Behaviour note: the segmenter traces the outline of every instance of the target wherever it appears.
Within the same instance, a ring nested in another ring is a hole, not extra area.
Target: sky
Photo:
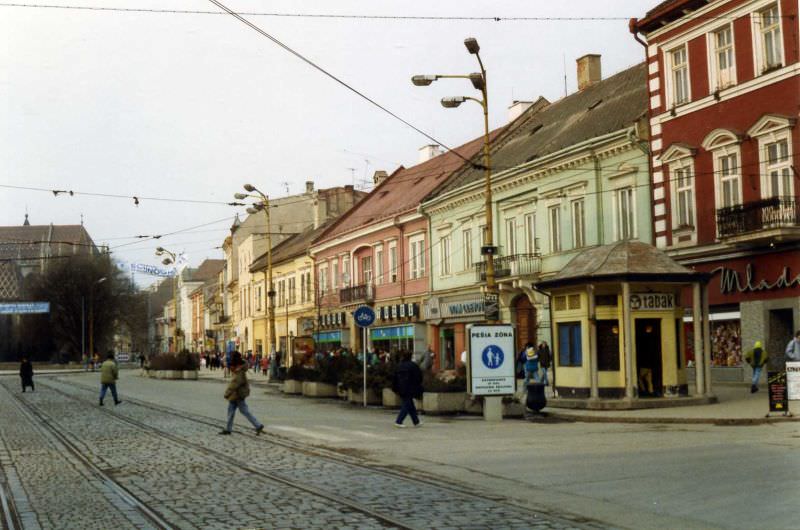
[[[0,185],[76,191],[72,196],[0,186],[0,225],[21,225],[27,211],[31,224],[78,224],[82,221],[95,242],[109,246],[115,258],[124,263],[159,264],[153,250],[160,245],[187,255],[193,267],[206,258],[222,258],[220,247],[235,214],[246,215],[243,208],[226,205],[246,182],[275,198],[302,192],[309,179],[319,188],[371,182],[373,171],[417,164],[419,148],[431,142],[229,15],[105,11],[3,6],[0,0]],[[572,0],[561,2],[538,0],[405,2],[385,0],[290,1],[221,0],[234,11],[266,13],[462,17],[499,17],[501,21],[330,18],[247,15],[249,21],[451,148],[482,134],[482,114],[475,104],[447,110],[438,103],[443,96],[477,95],[466,80],[441,80],[428,87],[413,87],[409,78],[416,74],[467,74],[477,70],[477,63],[462,45],[465,37],[476,37],[487,72],[491,127],[506,123],[511,100],[532,100],[541,95],[552,101],[564,96],[565,72],[568,93],[576,91],[575,59],[587,53],[601,53],[604,78],[644,60],[644,50],[628,32],[627,17],[642,17],[658,0]],[[209,0],[46,0],[45,5],[219,11]],[[618,20],[514,21],[505,17],[622,17]],[[138,205],[130,198],[84,196],[80,192],[140,197]],[[134,236],[168,234],[157,240],[141,240]],[[153,280],[137,276],[137,283],[146,284]]]

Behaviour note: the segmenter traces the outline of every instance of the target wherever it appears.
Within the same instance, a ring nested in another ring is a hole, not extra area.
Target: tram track
[[[390,528],[417,530],[422,528],[413,525],[354,501],[308,484],[300,484],[265,470],[256,468],[237,458],[221,452],[210,449],[200,444],[154,427],[143,422],[106,408],[102,409],[105,414],[151,435],[195,451],[219,462],[223,462],[239,472],[244,472],[281,486],[301,491],[326,500],[347,510],[357,512]],[[74,458],[83,464],[108,486],[117,489],[120,495],[139,509],[159,528],[169,529],[174,527],[117,482],[110,474],[106,473],[81,454],[80,449],[59,431],[55,420],[32,404],[23,402],[15,395],[17,403],[24,407],[23,411],[31,416],[66,448]],[[79,398],[51,385],[42,382],[40,377],[40,384],[66,398],[95,406],[93,401]],[[168,414],[175,415],[173,411],[148,407],[138,400],[126,399],[127,402]],[[69,385],[88,392],[89,389],[81,385]]]
[[[410,483],[435,488],[440,491],[484,502],[490,502],[527,515],[533,518],[546,518],[573,528],[594,529],[602,527],[602,523],[581,517],[566,517],[539,509],[532,509],[505,497],[488,495],[484,492],[472,491],[458,484],[446,481],[439,477],[433,477],[372,464],[366,464],[344,454],[293,440],[266,431],[258,438],[259,442],[269,444],[312,457],[322,459],[383,476],[390,479],[406,481]],[[213,450],[129,417],[110,409],[106,409],[106,413],[122,419],[135,426],[176,442],[191,446],[216,458],[223,458],[227,461],[257,475],[265,477],[348,506],[399,528],[416,528],[405,521],[387,516],[353,501],[319,488],[307,485],[301,486],[295,482],[243,463],[240,459]],[[215,429],[219,427],[219,419],[198,414],[192,414],[176,409],[133,398],[127,397],[126,402],[156,412],[179,418]],[[70,381],[69,383],[60,378],[59,382],[94,396],[95,388]],[[58,392],[75,399],[75,397],[55,388]],[[85,401],[93,404],[90,398]]]

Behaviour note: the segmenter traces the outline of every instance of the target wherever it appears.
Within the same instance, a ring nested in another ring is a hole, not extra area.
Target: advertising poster
[[[470,386],[469,392],[473,395],[480,396],[489,396],[512,395],[515,391],[515,351],[514,328],[510,325],[473,325],[467,327],[469,354]]]

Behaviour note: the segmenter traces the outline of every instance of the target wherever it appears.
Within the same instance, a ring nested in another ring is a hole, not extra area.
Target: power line
[[[626,21],[636,17],[624,16],[494,16],[490,15],[476,16],[397,15],[374,15],[352,14],[318,13],[262,12],[237,11],[238,15],[286,18],[335,19],[401,21],[454,21],[477,22],[561,22],[584,21],[606,22],[613,21]],[[152,8],[135,8],[76,5],[62,5],[19,3],[0,3],[0,7],[34,8],[107,12],[196,15],[227,15],[231,13],[218,11]],[[731,15],[696,15],[688,16],[686,20],[729,20],[737,17]],[[781,15],[781,18],[791,18],[793,15]]]
[[[382,105],[373,99],[325,69],[297,51],[287,45],[247,19],[229,8],[217,0],[208,0],[213,4],[274,43],[283,49],[301,60],[310,66],[371,104],[430,140],[456,155],[467,163],[471,164],[473,163],[459,153]]]

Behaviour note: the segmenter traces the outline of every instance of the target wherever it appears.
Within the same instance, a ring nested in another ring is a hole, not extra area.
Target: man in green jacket
[[[224,397],[229,402],[228,406],[227,423],[226,428],[218,433],[222,435],[230,435],[232,431],[235,414],[237,409],[248,419],[255,429],[257,435],[263,431],[264,427],[250,412],[245,401],[250,393],[250,389],[246,374],[247,370],[247,366],[244,362],[239,352],[234,352],[231,356],[231,364],[230,368],[233,376],[225,392]]]
[[[114,358],[113,352],[109,352],[106,359],[102,364],[100,369],[101,381],[101,389],[99,399],[99,405],[103,407],[103,401],[108,389],[110,389],[115,405],[122,403],[118,398],[116,387],[116,382],[118,378],[118,368]]]

